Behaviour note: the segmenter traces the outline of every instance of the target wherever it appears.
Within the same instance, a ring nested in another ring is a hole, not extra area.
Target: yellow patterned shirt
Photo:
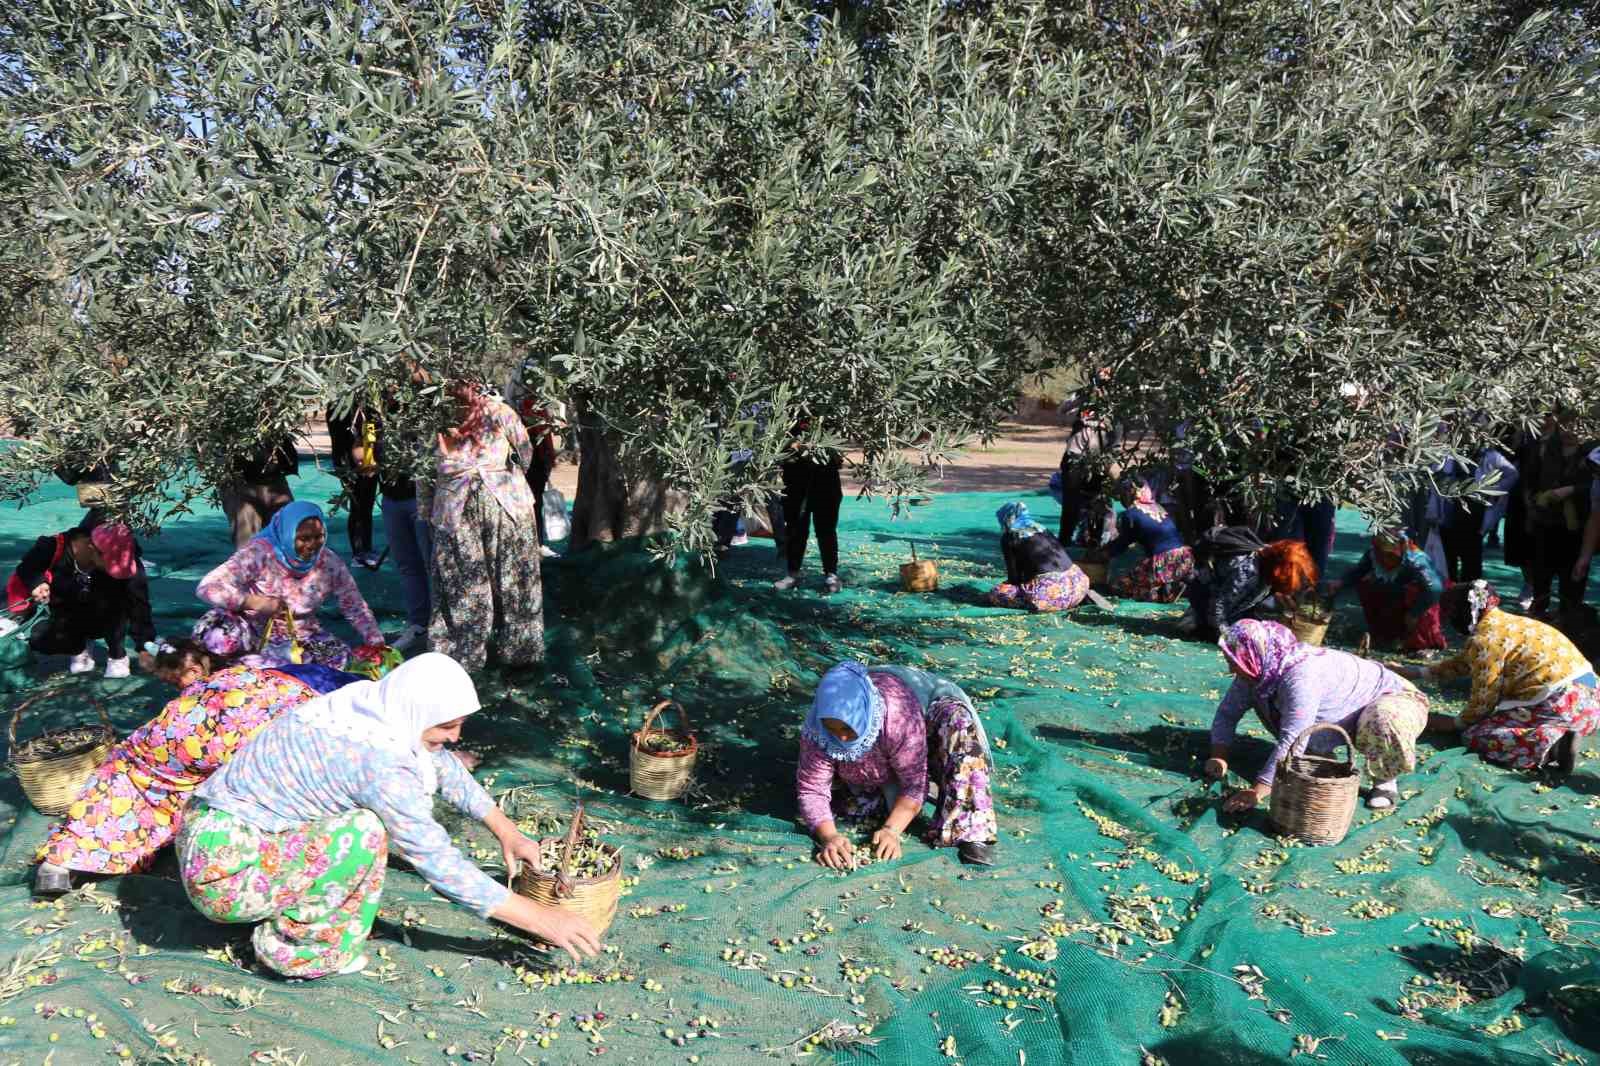
[[[1557,629],[1542,622],[1491,608],[1481,617],[1475,631],[1457,656],[1433,666],[1429,675],[1442,679],[1471,676],[1471,692],[1460,722],[1472,724],[1497,709],[1536,704],[1592,669],[1577,647]]]

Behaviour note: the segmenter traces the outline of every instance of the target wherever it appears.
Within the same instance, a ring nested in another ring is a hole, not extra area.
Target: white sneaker
[[[95,667],[95,659],[91,650],[86,649],[69,660],[68,669],[71,674],[79,674],[91,672]]]
[[[798,576],[791,574],[774,582],[772,587],[776,590],[781,591],[786,591],[794,589],[798,583]]]
[[[837,575],[831,574],[824,575],[823,588],[824,594],[831,595],[840,592],[842,588],[842,583]]]
[[[358,974],[365,970],[370,962],[370,957],[366,954],[361,954],[341,968],[338,972],[341,975],[353,975]]]
[[[409,651],[426,637],[426,629],[418,625],[408,625],[398,636],[388,641],[389,646],[400,652],[405,653]]]
[[[540,550],[541,557],[547,559],[557,559],[561,558],[561,554],[548,545],[541,545]]]
[[[128,657],[114,659],[108,658],[105,669],[104,676],[109,679],[122,679],[130,676],[130,661]]]
[[[736,535],[731,539],[729,547],[738,547],[747,546],[750,542],[748,534],[742,533]]]

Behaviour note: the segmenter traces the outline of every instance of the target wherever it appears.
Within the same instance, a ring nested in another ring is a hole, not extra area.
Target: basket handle
[[[560,898],[572,895],[570,872],[573,853],[584,819],[584,806],[580,800],[576,804],[573,820],[564,842],[561,865],[556,878],[555,895]]]
[[[24,710],[40,699],[61,690],[57,689],[47,689],[36,693],[23,701],[15,708],[8,727],[8,748],[14,748],[16,744],[17,729]],[[114,728],[111,723],[100,700],[92,696],[88,696],[89,701],[96,711],[101,721],[108,730]]]
[[[1346,766],[1353,770],[1354,766],[1354,747],[1351,738],[1343,728],[1333,723],[1317,723],[1303,731],[1292,741],[1284,758],[1297,754],[1303,754],[1313,735],[1321,731],[1332,730],[1339,735],[1346,749]]]
[[[686,713],[681,704],[671,700],[663,700],[650,709],[637,735],[641,737],[648,736],[656,719],[661,712],[669,707],[675,709],[683,729],[686,734],[690,731]]]

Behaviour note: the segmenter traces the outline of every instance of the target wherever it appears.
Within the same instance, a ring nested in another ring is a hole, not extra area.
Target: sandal
[[[1367,808],[1374,810],[1385,810],[1393,808],[1398,801],[1398,788],[1392,787],[1374,787],[1369,793],[1366,803]]]

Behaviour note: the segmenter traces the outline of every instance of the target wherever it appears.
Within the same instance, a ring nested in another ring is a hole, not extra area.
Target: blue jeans
[[[426,523],[419,519],[416,499],[396,500],[384,496],[381,506],[383,523],[388,546],[402,577],[402,586],[408,624],[425,628],[429,625],[431,612],[429,573],[433,550],[430,531]]]

